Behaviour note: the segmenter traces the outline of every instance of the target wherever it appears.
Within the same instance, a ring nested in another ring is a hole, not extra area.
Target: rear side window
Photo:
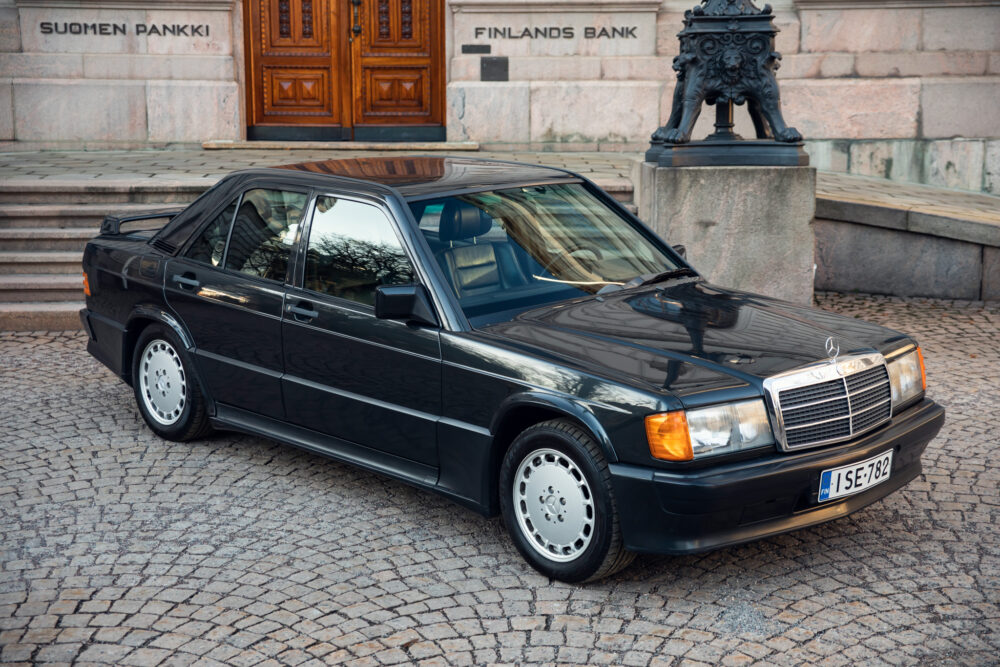
[[[302,193],[264,189],[255,189],[245,192],[236,213],[225,261],[225,268],[261,278],[282,282],[286,279],[289,259],[307,199],[307,195]]]
[[[187,250],[186,257],[196,261],[217,266],[221,265],[224,255],[226,243],[238,200],[234,200],[212,220]]]
[[[375,289],[378,285],[407,284],[413,282],[413,270],[387,216],[377,207],[355,201],[324,196],[318,198],[311,226],[307,254],[304,286],[308,289],[332,295],[366,305],[374,305]]]

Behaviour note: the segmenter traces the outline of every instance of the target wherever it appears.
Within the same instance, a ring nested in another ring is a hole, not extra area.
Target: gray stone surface
[[[921,98],[921,132],[925,138],[993,138],[1000,137],[1000,106],[995,103],[1000,97],[1000,80],[996,77],[923,78],[920,88]]]
[[[113,81],[103,82],[71,80],[20,79],[14,82],[14,111],[15,133],[18,140],[59,141],[99,140],[110,141],[145,141],[147,136],[145,92],[145,81]],[[87,113],[79,113],[85,106]]]
[[[637,193],[640,217],[670,243],[686,245],[688,259],[709,280],[717,284],[801,303],[811,303],[813,287],[813,234],[811,223],[815,208],[815,170],[810,167],[727,167],[659,168],[651,163],[643,163]]]
[[[983,248],[983,266],[982,299],[990,301],[1000,301],[1000,248],[990,247]]]
[[[148,139],[153,142],[196,142],[207,136],[222,139],[238,139],[241,131],[238,109],[239,105],[239,89],[235,82],[209,81],[158,81],[146,83],[146,96]]]
[[[83,335],[0,334],[0,643],[0,662],[103,662],[107,664],[363,665],[416,664],[814,665],[993,665],[1000,650],[998,461],[995,435],[999,431],[1000,305],[819,294],[819,306],[912,333],[924,348],[931,397],[948,407],[948,421],[923,456],[924,473],[897,493],[847,518],[767,540],[690,557],[640,556],[627,571],[594,585],[568,586],[535,575],[511,547],[499,524],[408,486],[260,438],[226,433],[193,443],[166,442],[152,435],[138,416],[130,390],[83,351]]]
[[[983,188],[984,148],[985,141],[962,139],[963,140],[931,141],[926,144],[924,155],[923,181],[930,185],[968,190],[979,190]]]
[[[15,52],[21,49],[20,29],[19,25],[17,9],[13,6],[0,6],[0,52]]]
[[[1000,140],[995,140],[986,142],[985,152],[984,177],[984,191],[1000,196]]]
[[[978,245],[931,236],[849,223],[817,219],[814,224],[816,239],[816,290],[865,291],[886,294],[967,299],[979,299],[982,273],[982,248]]]
[[[465,141],[471,136],[480,137],[480,141],[497,141],[528,142],[530,138],[529,115],[530,88],[528,82],[512,82],[506,83],[473,81],[469,82],[454,82],[448,85],[447,95],[448,109],[447,134],[450,141]]]
[[[10,140],[14,138],[13,115],[13,93],[12,82],[10,79],[0,78],[0,140]]]

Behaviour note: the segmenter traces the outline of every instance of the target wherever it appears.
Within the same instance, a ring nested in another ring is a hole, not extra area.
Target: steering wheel
[[[542,267],[543,272],[549,272],[549,268],[558,262],[579,252],[589,252],[594,255],[597,260],[601,260],[604,256],[598,247],[588,244],[579,243],[566,248],[559,252]]]

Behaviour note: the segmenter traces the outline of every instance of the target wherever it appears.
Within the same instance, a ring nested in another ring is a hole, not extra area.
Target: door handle
[[[194,274],[189,272],[188,272],[183,275],[176,274],[171,278],[174,282],[179,284],[183,288],[195,289],[200,287],[200,281],[194,278]]]
[[[362,0],[352,0],[353,10],[353,20],[352,33],[356,36],[361,34],[362,28],[359,22],[359,10]]]
[[[298,304],[289,306],[287,311],[292,314],[294,319],[301,322],[307,322],[319,316],[318,311],[312,309],[312,304],[305,301],[300,301]]]

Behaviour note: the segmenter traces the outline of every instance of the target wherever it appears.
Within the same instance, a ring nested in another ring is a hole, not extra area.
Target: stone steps
[[[13,178],[0,183],[0,204],[107,204],[110,210],[123,204],[156,204],[162,207],[190,202],[216,182],[217,178],[165,179],[151,179],[138,183],[134,180],[58,179],[21,179]]]
[[[57,204],[10,204],[0,205],[0,230],[28,228],[32,229],[47,228],[82,228],[97,229],[107,214],[112,212],[123,214],[140,214],[163,207],[161,205],[149,203],[117,204],[99,203],[61,203]]]
[[[83,251],[88,241],[98,234],[99,228],[69,228],[35,229],[15,228],[17,229],[0,229],[0,252],[22,251],[31,252],[64,251]]]
[[[113,180],[62,178],[31,179],[15,177],[0,183],[0,330],[60,330],[81,328],[78,312],[84,305],[81,260],[86,243],[97,234],[102,220],[109,213],[139,214],[160,208],[181,206],[193,200],[216,182],[216,178]]]
[[[0,275],[0,303],[25,302],[79,302],[81,306],[84,298],[82,276],[79,272],[75,274],[18,274]]]
[[[78,301],[66,302],[16,302],[12,303],[0,302],[0,331],[53,331],[74,330],[83,328],[79,317],[79,311],[84,305],[82,299]]]
[[[0,251],[0,275],[50,275],[81,274],[81,269],[82,251]]]

